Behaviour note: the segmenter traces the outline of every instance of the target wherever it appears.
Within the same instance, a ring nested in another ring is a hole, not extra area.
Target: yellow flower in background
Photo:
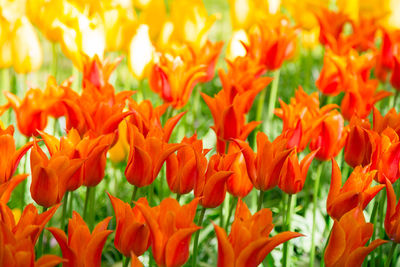
[[[108,151],[110,158],[110,160],[114,163],[118,163],[126,160],[128,156],[130,148],[127,137],[127,125],[125,120],[124,120],[119,124],[118,129],[118,140],[112,148]]]
[[[153,61],[154,48],[149,35],[149,25],[142,24],[137,28],[136,32],[131,41],[129,46],[129,50],[128,63],[130,69],[135,78],[140,80],[148,76],[149,69]]]
[[[400,29],[400,0],[388,0],[389,3],[388,4],[390,12],[390,13],[386,18],[384,22],[385,27],[391,29]]]
[[[269,0],[229,0],[230,10],[230,15],[232,27],[234,29],[243,29],[248,30],[257,20],[257,15],[256,17],[257,10],[261,10],[264,15],[269,12]]]
[[[152,40],[156,40],[160,33],[167,19],[167,15],[166,8],[164,0],[152,0],[147,3],[147,4],[144,9],[140,14],[140,24],[146,24],[150,26],[149,29],[150,36]]]
[[[35,71],[40,68],[43,60],[43,56],[41,46],[37,35],[33,26],[30,22],[27,17],[23,16],[17,20],[14,26],[11,37],[12,41],[12,47],[13,67],[17,73],[26,73],[30,72]]]
[[[102,15],[105,29],[106,49],[108,51],[128,50],[129,43],[135,31],[137,25],[137,21],[136,14],[133,10],[127,9],[120,7],[116,7],[104,11]]]
[[[197,51],[206,43],[207,39],[207,35],[210,29],[218,17],[217,13],[208,17],[207,11],[204,5],[202,0],[171,0],[171,20],[174,25],[173,36],[177,41],[181,42],[188,43]]]
[[[249,43],[249,39],[247,34],[245,30],[241,29],[233,32],[232,36],[227,46],[226,55],[226,59],[232,61],[237,57],[245,56],[247,52],[245,47],[244,44],[248,44]]]
[[[289,12],[299,26],[304,29],[308,31],[312,31],[314,29],[319,26],[317,19],[314,12],[322,8],[328,8],[329,6],[330,0],[304,0],[300,1],[296,0],[284,0],[283,5]]]
[[[12,58],[11,41],[9,37],[11,33],[10,32],[9,26],[7,22],[3,21],[0,18],[0,68],[7,68],[12,66]]]
[[[337,5],[340,11],[347,15],[354,21],[358,22],[362,18],[366,19],[373,18],[377,19],[382,18],[390,14],[390,7],[389,5],[391,0],[337,0]],[[397,1],[397,5],[400,5],[400,1]]]

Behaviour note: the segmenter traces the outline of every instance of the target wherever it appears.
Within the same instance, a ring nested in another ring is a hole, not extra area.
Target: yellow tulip
[[[140,24],[146,24],[150,26],[149,31],[150,29],[150,35],[153,40],[155,40],[161,31],[164,24],[167,18],[167,16],[165,4],[164,0],[151,0],[147,5],[145,9],[140,13]]]
[[[215,15],[208,16],[207,11],[202,1],[203,0],[173,0],[171,3],[171,20],[174,25],[174,36],[177,40],[177,41],[190,43],[194,49],[198,51],[205,43],[207,39],[207,35],[210,29],[216,20],[219,15]]]
[[[108,151],[110,158],[110,160],[114,163],[118,163],[126,160],[129,153],[130,147],[127,138],[127,125],[125,120],[124,120],[119,124],[118,129],[118,140],[112,148]]]
[[[319,28],[319,25],[314,13],[321,8],[328,8],[329,6],[330,0],[305,0],[301,1],[295,0],[284,0],[283,5],[290,13],[294,19],[299,25],[301,27],[306,30],[311,32],[315,31],[315,28]]]
[[[400,1],[398,0],[389,0],[388,7],[389,5],[390,14],[386,19],[384,22],[385,26],[388,28],[393,28],[400,29]]]
[[[247,52],[245,46],[242,44],[248,44],[249,42],[248,36],[246,32],[242,29],[234,32],[233,33],[231,38],[227,46],[226,54],[226,58],[231,61],[233,61],[236,57],[245,56]]]
[[[81,51],[85,54],[92,58],[97,54],[101,60],[104,56],[105,46],[105,34],[104,27],[100,20],[97,17],[90,19],[84,16],[82,16],[79,21],[79,29],[76,30],[80,36],[81,44]]]
[[[140,80],[147,76],[149,68],[153,62],[153,58],[154,48],[150,39],[149,32],[149,25],[142,24],[137,28],[136,32],[131,41],[129,47],[128,65],[132,73],[135,77]]]
[[[27,18],[24,16],[16,20],[11,38],[12,42],[12,50],[13,64],[14,68],[17,73],[26,73],[34,71],[40,68],[43,58],[42,51],[38,37],[32,25]]]
[[[390,13],[390,0],[337,0],[337,5],[340,11],[349,16],[353,20],[357,22],[362,18],[367,18],[365,19],[374,18],[382,18]],[[397,1],[397,5],[400,5],[399,1]]]
[[[12,57],[11,42],[9,38],[10,34],[9,26],[7,22],[5,21],[1,21],[0,19],[0,68],[7,68],[12,66]]]

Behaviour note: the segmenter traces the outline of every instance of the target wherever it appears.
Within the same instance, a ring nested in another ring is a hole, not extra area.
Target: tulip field
[[[57,0],[0,0],[0,267],[74,267],[117,266],[204,267],[307,266],[311,267],[400,266],[400,78],[400,0],[103,0],[99,1]]]

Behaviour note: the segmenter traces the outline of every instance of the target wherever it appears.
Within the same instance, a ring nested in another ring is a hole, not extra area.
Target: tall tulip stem
[[[309,266],[312,267],[314,266],[315,250],[315,239],[316,221],[317,201],[319,197],[319,190],[322,170],[323,162],[319,162],[316,173],[316,175],[314,183],[314,189],[313,194],[314,192],[313,203],[313,217],[312,228],[311,241],[310,258],[310,262]]]
[[[291,219],[293,210],[296,200],[296,195],[289,194],[288,196],[288,200],[287,204],[286,213],[285,229],[286,231],[290,231],[291,227]],[[285,242],[283,248],[283,263],[282,265],[283,267],[290,266],[290,259],[291,255],[290,251],[289,242]]]
[[[257,207],[257,211],[261,210],[263,204],[264,196],[264,191],[262,190],[260,190],[258,200]]]
[[[68,202],[69,192],[68,190],[65,194],[63,203],[62,204],[63,208],[62,206],[62,213],[61,224],[61,228],[64,232],[65,228],[64,230],[66,223],[66,217]]]
[[[231,216],[232,216],[233,210],[235,206],[235,204],[237,201],[237,197],[232,196],[231,199],[229,207],[229,210],[225,225],[225,230],[227,230],[230,220]]]
[[[383,205],[382,202],[382,198],[384,198],[384,194],[380,192],[380,195],[375,197],[375,199],[373,209],[371,214],[370,221],[375,226],[377,226],[377,216],[379,205]],[[375,267],[375,250],[373,250],[371,256],[371,262],[370,262],[372,267]],[[376,235],[377,231],[373,231],[372,237],[371,240],[375,240]]]
[[[193,254],[192,263],[192,267],[196,267],[197,259],[199,235],[200,235],[200,231],[199,229],[196,233],[194,241]],[[197,225],[200,227],[202,226],[206,210],[206,208],[204,207],[202,207],[199,218],[198,219]]]
[[[22,186],[21,203],[21,210],[23,210],[25,206],[25,199],[27,184],[27,180],[25,179],[21,182]],[[27,167],[29,161],[28,159],[28,155],[25,155],[25,161],[23,167],[23,173],[26,173]],[[26,143],[28,143],[30,139],[30,137],[26,137],[25,142]]]
[[[269,101],[268,110],[268,121],[270,124],[273,116],[273,112],[275,107],[276,97],[277,99],[277,93],[279,82],[280,73],[280,69],[279,69],[274,72],[274,74],[271,89]]]
[[[123,256],[123,267],[128,267],[128,266],[130,259],[129,257]]]
[[[397,243],[396,242],[392,242],[391,250],[390,251],[387,259],[384,266],[387,267],[391,266],[391,262],[395,251],[397,247]]]
[[[37,257],[35,258],[40,258],[43,254],[44,251],[43,240],[44,231],[42,231],[39,237],[37,251]],[[42,207],[42,213],[46,212],[47,208],[46,207]]]
[[[138,192],[138,187],[134,185],[133,188],[134,186],[131,198],[130,205],[136,200],[137,190]]]

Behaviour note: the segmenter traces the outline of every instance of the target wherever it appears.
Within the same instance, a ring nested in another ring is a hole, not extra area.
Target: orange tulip
[[[31,195],[37,204],[47,208],[59,203],[62,199],[67,189],[66,185],[68,181],[81,166],[83,162],[82,160],[70,160],[66,155],[56,154],[49,158],[38,145],[36,139],[35,139],[33,148],[31,152],[31,158],[32,181],[30,189]]]
[[[345,119],[348,120],[354,115],[356,115],[361,118],[366,118],[370,113],[375,103],[392,94],[386,91],[382,91],[376,92],[378,85],[378,80],[370,80],[364,81],[358,77],[354,77],[350,76],[349,81],[347,90],[342,100],[341,105],[341,111]]]
[[[319,38],[320,42],[324,45],[332,48],[332,44],[335,44],[339,38],[343,30],[344,24],[350,20],[347,15],[343,13],[339,12],[332,11],[324,7],[320,7],[315,13],[315,14],[320,26],[320,34]]]
[[[311,138],[315,133],[320,124],[332,113],[332,109],[338,107],[334,104],[328,104],[321,108],[319,107],[320,105],[318,93],[313,93],[309,95],[304,92],[303,88],[299,86],[295,93],[295,97],[290,99],[290,104],[287,104],[280,100],[281,108],[277,108],[274,112],[283,122],[283,135],[288,141],[287,146],[293,149],[296,145],[298,151],[303,151],[307,146]]]
[[[0,223],[0,266],[10,266],[29,267],[33,266],[38,267],[50,267],[57,266],[64,261],[63,259],[57,256],[53,255],[45,255],[35,261],[35,250],[34,246],[28,238],[24,238],[16,237],[13,233],[4,223]]]
[[[257,267],[273,249],[281,244],[294,238],[302,236],[302,234],[293,232],[282,232],[272,237],[268,237],[274,226],[272,222],[272,213],[268,208],[263,209],[252,215],[244,202],[239,197],[234,220],[228,237],[224,229],[214,224],[214,228],[218,239],[218,267]]]
[[[246,48],[248,55],[253,58],[268,70],[272,71],[279,69],[282,65],[284,60],[291,58],[294,55],[296,47],[297,32],[297,28],[290,25],[290,21],[286,18],[283,17],[278,19],[276,23],[271,23],[264,21],[261,23],[257,24],[257,29],[249,34],[250,44]]]
[[[55,100],[49,99],[46,97],[40,89],[29,89],[22,100],[19,99],[18,96],[6,91],[4,93],[9,102],[9,106],[13,109],[16,115],[17,123],[19,131],[27,137],[31,137],[33,135],[38,135],[37,130],[43,130],[47,125],[47,119],[48,115],[47,111],[55,102]]]
[[[247,172],[247,167],[246,162],[243,155],[238,148],[234,146],[229,146],[229,153],[240,153],[236,158],[232,164],[230,170],[234,172],[227,180],[227,189],[230,194],[236,197],[240,197],[242,198],[248,195],[253,188],[253,185],[249,176]]]
[[[358,206],[364,209],[368,204],[385,185],[381,185],[371,186],[373,180],[376,174],[376,171],[370,171],[369,166],[362,168],[361,166],[357,166],[353,171],[342,187],[342,176],[338,165],[334,158],[332,158],[332,175],[330,188],[327,200],[327,211],[330,216],[338,221],[346,213]]]
[[[388,236],[393,242],[400,243],[399,225],[400,219],[400,211],[399,207],[400,207],[399,203],[396,204],[396,197],[392,184],[390,180],[386,179],[387,204],[387,209],[384,224],[385,229],[386,233]]]
[[[248,174],[255,188],[259,190],[266,191],[271,189],[278,185],[279,175],[286,158],[288,157],[292,150],[287,148],[287,140],[278,138],[271,142],[269,141],[267,135],[261,132],[257,132],[257,153],[255,153],[245,141],[235,140],[242,151],[246,164]]]
[[[155,92],[167,103],[171,104],[175,109],[179,109],[186,105],[189,99],[193,89],[196,83],[207,78],[207,66],[203,65],[196,65],[192,66],[183,58],[179,56],[175,57],[168,55],[161,55],[159,63],[155,64],[152,69],[149,80],[150,88]]]
[[[171,198],[167,198],[162,200],[159,206],[151,207],[146,203],[136,202],[137,207],[142,213],[150,229],[152,244],[152,251],[155,261],[158,266],[164,266],[168,267],[184,265],[189,256],[189,248],[191,235],[201,228],[193,223],[199,199],[197,198],[193,200],[187,205],[180,206],[176,200]]]
[[[17,150],[16,150],[14,138],[13,136],[14,132],[14,126],[10,126],[4,130],[0,127],[0,185],[10,180],[14,174],[22,157],[26,154],[28,150],[32,147],[33,143],[29,142]]]
[[[334,96],[345,90],[344,85],[342,79],[343,75],[342,75],[346,67],[346,63],[343,57],[341,57],[335,54],[330,50],[327,50],[324,54],[324,60],[323,67],[317,80],[316,81],[316,85],[319,90],[324,94],[330,95]]]
[[[214,43],[210,42],[212,41],[207,40],[205,44],[202,46],[200,50],[196,56],[197,61],[196,59],[198,65],[203,65],[207,66],[206,72],[206,76],[205,77],[200,79],[199,82],[205,83],[211,81],[214,77],[215,71],[215,67],[224,44],[222,41]]]
[[[155,129],[149,132],[147,136],[145,136],[140,132],[136,126],[128,123],[128,137],[130,145],[130,149],[127,166],[125,170],[125,175],[129,183],[138,187],[143,187],[151,184],[156,178],[168,156],[170,155],[180,148],[185,146],[185,144],[169,144],[163,141],[161,133]]]
[[[203,207],[208,208],[214,208],[220,206],[223,202],[225,198],[227,189],[227,181],[233,173],[231,170],[232,165],[239,153],[223,154],[225,155],[218,154],[214,154],[210,159],[207,166],[207,161],[203,160],[203,155],[195,150],[196,162],[197,166],[199,175],[198,179],[195,181],[194,194],[196,197],[201,198],[200,203]]]
[[[393,183],[400,178],[400,142],[399,137],[396,133],[392,128],[387,128],[381,133],[379,138],[377,138],[378,142],[377,155],[372,162],[372,168],[378,170],[378,174],[375,179],[382,184],[386,182],[384,181],[388,178],[391,183]]]
[[[288,194],[296,194],[302,190],[306,179],[308,170],[311,163],[314,158],[318,153],[318,149],[310,153],[304,157],[300,163],[299,162],[296,149],[295,149],[287,156],[282,166],[279,176],[278,187],[283,191]]]
[[[400,51],[399,51],[400,49],[396,49],[396,50],[393,56],[393,67],[391,75],[390,80],[391,85],[398,91],[400,91]]]
[[[344,131],[344,121],[342,115],[338,111],[334,110],[329,113],[324,120],[320,123],[319,127],[315,130],[313,135],[309,146],[311,150],[315,150],[319,149],[316,155],[316,158],[322,161],[328,160],[332,157],[338,155],[344,145],[346,135]]]
[[[252,103],[257,94],[263,88],[255,88],[242,94],[231,95],[228,89],[223,88],[214,98],[202,93],[201,94],[211,112],[214,120],[214,126],[211,127],[217,135],[217,153],[225,153],[226,147],[226,142],[231,139],[236,139],[245,140],[251,132],[260,122],[255,122],[253,121],[246,124],[245,111],[249,111],[249,103]]]
[[[68,236],[60,229],[53,227],[46,228],[51,232],[61,248],[63,258],[69,261],[62,264],[65,267],[84,266],[82,267],[101,266],[101,254],[107,238],[112,231],[107,229],[111,216],[98,223],[91,234],[85,222],[77,212],[73,211],[72,219],[69,219],[68,230]]]
[[[13,214],[11,209],[4,203],[0,203],[0,218],[1,225],[5,226],[13,235],[17,240],[22,240],[27,239],[34,246],[38,239],[45,226],[53,216],[60,205],[57,205],[39,215],[37,208],[33,204],[29,204],[25,207],[21,216],[18,222],[16,222]]]
[[[199,179],[199,175],[202,175],[198,171],[195,155],[193,150],[202,155],[200,159],[202,162],[198,164],[207,165],[207,160],[204,155],[210,150],[203,149],[203,145],[202,140],[197,140],[197,134],[195,134],[189,138],[184,137],[181,143],[184,144],[188,144],[188,145],[178,150],[176,154],[170,154],[166,161],[166,176],[167,182],[171,192],[182,195],[188,193],[194,189],[195,181]]]
[[[398,30],[389,31],[383,28],[382,30],[383,34],[382,39],[382,44],[380,49],[377,53],[376,58],[376,63],[375,74],[381,81],[386,82],[386,77],[388,72],[393,69],[394,65],[395,56],[394,55],[394,50],[397,49],[398,43],[400,40],[400,31]]]
[[[129,204],[124,202],[117,198],[107,193],[113,206],[116,219],[116,229],[114,243],[115,247],[123,254],[128,257],[132,252],[136,256],[140,256],[146,251],[150,245],[150,231],[148,226],[143,216],[137,206],[131,208]],[[148,204],[146,198],[140,198],[137,202],[149,205]]]
[[[161,121],[161,117],[165,112],[168,107],[167,103],[157,107],[153,107],[152,101],[148,100],[144,100],[138,104],[135,100],[130,100],[128,105],[129,110],[132,111],[132,115],[128,119],[129,123],[136,126],[140,132],[146,137],[150,131],[157,132],[162,135],[162,139],[166,142],[168,142],[174,128],[186,112],[182,112],[170,118],[165,122],[164,126],[162,126]]]
[[[395,109],[395,108],[390,109],[386,114],[387,115],[383,116],[382,115],[379,110],[374,107],[373,116],[373,130],[377,132],[378,133],[382,133],[387,127],[392,128],[400,137],[400,111],[398,114]]]
[[[365,245],[372,236],[374,228],[372,223],[366,223],[365,220],[362,209],[360,207],[356,207],[342,216],[340,220],[334,220],[334,223],[325,253],[324,258],[325,265],[328,267],[351,266],[361,266],[366,256],[377,247],[387,242],[387,241],[379,239],[372,241],[366,248]]]
[[[364,166],[368,166],[372,162],[376,161],[377,151],[378,147],[377,146],[376,139],[379,138],[376,133],[370,130],[370,126],[368,121],[364,121],[354,116],[350,119],[349,130],[347,137],[344,149],[344,158],[347,164],[348,164],[354,168],[359,165]]]

